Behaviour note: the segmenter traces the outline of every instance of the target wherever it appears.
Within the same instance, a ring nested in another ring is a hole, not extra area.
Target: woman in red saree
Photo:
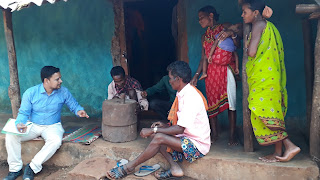
[[[208,113],[210,121],[211,131],[211,138],[213,142],[218,138],[217,127],[217,115],[227,109],[229,109],[228,114],[230,126],[230,132],[229,145],[237,145],[238,143],[235,136],[236,118],[236,86],[233,74],[233,71],[235,67],[234,59],[231,52],[219,48],[215,42],[215,36],[219,34],[218,40],[222,41],[226,38],[231,36],[235,42],[237,35],[234,31],[226,30],[231,24],[219,24],[218,22],[219,15],[213,6],[205,6],[199,10],[199,23],[203,28],[207,28],[206,33],[202,37],[202,57],[198,69],[191,82],[194,86],[197,84],[197,80],[202,70],[202,63],[207,60],[212,46],[217,46],[212,56],[212,63],[208,63],[207,77],[205,81],[207,99],[209,108]]]

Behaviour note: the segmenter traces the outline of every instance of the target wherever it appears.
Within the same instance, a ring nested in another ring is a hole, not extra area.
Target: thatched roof
[[[29,7],[29,6],[34,4],[38,6],[40,6],[48,2],[52,4],[55,4],[53,3],[57,2],[61,0],[0,0],[0,8],[5,9],[11,9],[11,13],[12,12],[17,10],[18,11],[22,9],[23,8]],[[62,0],[66,2],[68,0]]]

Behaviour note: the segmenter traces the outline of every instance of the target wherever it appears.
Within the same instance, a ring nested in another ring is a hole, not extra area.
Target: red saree
[[[229,108],[228,98],[227,93],[227,69],[228,65],[231,69],[234,69],[235,65],[234,59],[232,55],[232,52],[226,51],[218,47],[217,46],[214,53],[212,56],[212,63],[208,63],[207,76],[205,80],[206,92],[208,103],[208,114],[210,118],[216,116],[220,113]],[[219,25],[215,27],[208,27],[208,28],[205,34],[205,39],[203,43],[203,48],[204,46],[206,56],[208,57],[210,53],[211,48],[215,39],[215,35],[219,34],[223,29],[223,25]]]

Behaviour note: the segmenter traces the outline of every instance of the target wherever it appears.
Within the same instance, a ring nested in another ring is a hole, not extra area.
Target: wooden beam
[[[253,132],[251,123],[250,112],[248,105],[248,100],[247,100],[249,93],[247,79],[246,68],[246,64],[248,60],[248,56],[245,50],[244,51],[243,55],[242,68],[242,79],[243,99],[243,103],[242,101],[243,107],[243,122],[244,142],[244,151],[247,152],[253,152]],[[247,24],[244,24],[243,27],[243,38],[244,36],[243,43],[243,47],[245,47],[245,45],[247,42],[248,41],[247,38],[248,37],[250,32],[251,26]]]
[[[307,14],[315,12],[320,10],[320,6],[316,4],[298,4],[300,5],[296,5],[296,13],[299,14]]]
[[[312,105],[312,97],[313,87],[314,73],[313,69],[314,65],[313,56],[313,49],[311,24],[309,20],[307,19],[303,19],[302,22],[302,26],[304,45],[304,68],[305,72],[306,92],[306,107],[307,126],[309,130],[310,128],[311,113]]]
[[[315,45],[315,51],[314,78],[313,96],[312,109],[311,117],[310,130],[310,154],[313,160],[320,162],[320,19],[318,20],[317,31],[317,35]]]
[[[15,47],[14,40],[13,32],[12,19],[12,13],[7,8],[6,10],[2,10],[3,14],[4,28],[7,47],[9,64],[10,80],[10,84],[8,90],[8,94],[11,101],[12,112],[13,118],[16,118],[17,116],[21,101],[20,90],[18,74],[17,63]]]

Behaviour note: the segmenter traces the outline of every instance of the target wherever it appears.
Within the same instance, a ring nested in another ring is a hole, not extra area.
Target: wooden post
[[[120,44],[119,42],[120,47],[120,51],[121,55],[120,60],[121,65],[124,69],[127,75],[130,74],[129,65],[128,67],[127,53],[126,40],[125,23],[124,6],[124,2],[125,1],[121,0],[122,1],[116,0],[120,2],[120,19],[120,23],[119,30],[121,35],[120,36]]]
[[[243,99],[243,103],[242,101],[243,107],[243,122],[244,142],[244,151],[247,152],[253,152],[253,133],[250,116],[250,111],[248,105],[248,100],[247,100],[249,93],[247,79],[246,68],[246,64],[248,60],[248,56],[245,50],[245,45],[247,42],[247,37],[249,36],[250,30],[250,25],[246,24],[244,24],[243,27],[243,35],[244,39],[243,40],[244,46],[242,66],[242,79]]]
[[[188,51],[188,45],[187,40],[188,42],[187,29],[187,24],[186,19],[187,21],[186,10],[186,4],[184,0],[179,0],[177,6],[177,17],[178,29],[177,56],[177,60],[182,60],[186,62],[189,62]]]
[[[126,74],[129,74],[129,68],[127,59],[126,54],[127,49],[126,48],[126,40],[124,12],[123,4],[126,0],[112,0],[113,3],[115,28],[114,36],[112,40],[112,45],[111,52],[113,56],[113,65],[116,66],[122,66],[124,69]]]
[[[10,85],[8,89],[8,94],[11,101],[13,119],[14,118],[18,117],[17,116],[21,101],[20,91],[18,74],[17,63],[15,47],[14,41],[12,21],[12,13],[7,8],[6,10],[2,10],[3,12],[4,28],[7,47],[9,64],[10,80]]]
[[[120,17],[119,19],[120,13],[120,3],[119,1],[111,0],[113,4],[114,18],[114,22],[115,26],[114,31],[114,35],[112,39],[111,52],[113,60],[113,65],[116,66],[121,66],[121,57],[120,40],[120,35],[121,35],[119,31],[120,27]]]
[[[302,22],[302,26],[304,45],[304,62],[305,68],[304,66],[305,71],[306,91],[306,108],[307,126],[309,130],[310,128],[311,111],[312,105],[312,97],[313,85],[314,75],[313,68],[314,62],[313,64],[313,59],[312,48],[313,50],[312,43],[312,34],[310,21],[307,19],[303,19]]]
[[[318,19],[317,34],[315,45],[315,52],[314,77],[313,100],[312,105],[311,121],[310,126],[310,154],[313,160],[320,162],[320,19]]]

